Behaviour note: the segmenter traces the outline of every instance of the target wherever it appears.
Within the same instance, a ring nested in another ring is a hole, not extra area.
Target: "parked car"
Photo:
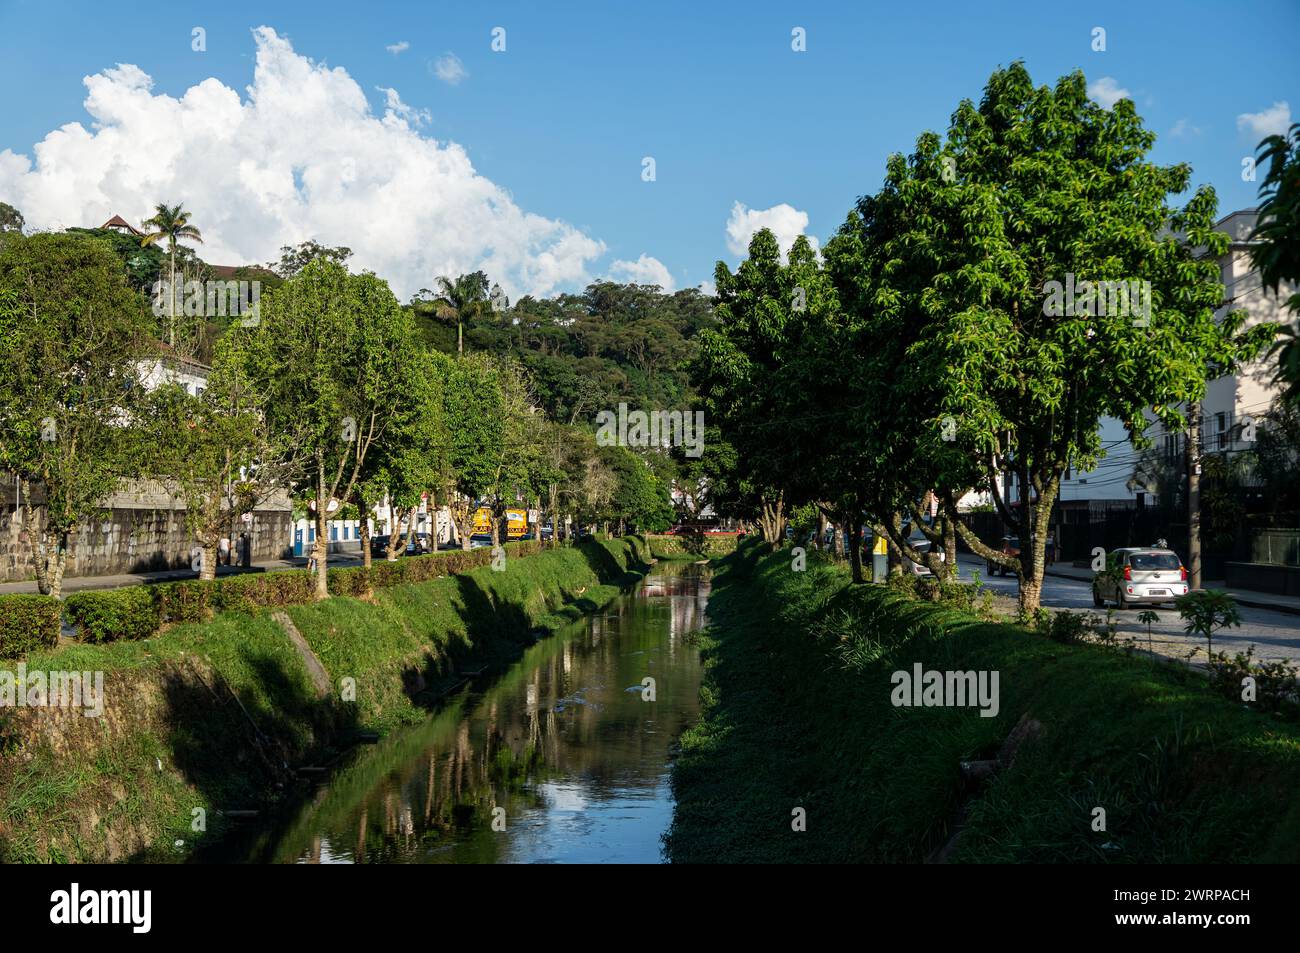
[[[905,570],[909,569],[915,576],[929,576],[933,573],[926,564],[914,562],[904,555],[903,560]],[[920,555],[924,556],[931,552],[934,544],[928,540],[923,539],[909,539],[909,544]],[[946,555],[940,548],[938,555],[940,560],[946,560]],[[868,551],[867,559],[871,555]]]
[[[1107,554],[1105,568],[1095,575],[1092,587],[1094,605],[1099,608],[1112,601],[1121,610],[1140,604],[1172,603],[1175,598],[1188,594],[1188,574],[1178,555],[1172,549],[1149,547],[1117,549]]]
[[[390,536],[386,534],[384,535],[377,535],[371,536],[370,541],[371,552],[372,556],[386,556],[387,550],[389,543]]]
[[[999,552],[1014,559],[1020,557],[1020,542],[1018,536],[1003,536],[997,548]],[[1055,540],[1051,535],[1047,537],[1045,549],[1045,565],[1051,565],[1056,561]],[[986,561],[986,568],[988,575],[1007,575],[1012,574],[1012,570]]]

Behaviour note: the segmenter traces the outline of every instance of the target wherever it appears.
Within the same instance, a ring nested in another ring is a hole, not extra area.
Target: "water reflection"
[[[422,725],[392,734],[335,774],[285,828],[263,834],[244,856],[252,860],[319,863],[654,862],[661,860],[659,838],[670,822],[672,805],[667,776],[668,747],[697,716],[701,664],[689,634],[702,628],[709,587],[706,567],[661,563],[636,592],[622,597],[603,612],[529,649],[519,663],[481,692],[467,692]],[[655,700],[643,700],[643,678],[654,678]]]

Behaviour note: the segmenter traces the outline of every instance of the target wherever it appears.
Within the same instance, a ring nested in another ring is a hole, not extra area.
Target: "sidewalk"
[[[159,583],[198,578],[198,573],[187,568],[152,572],[119,574],[99,576],[65,576],[62,585],[62,593],[90,590],[107,589],[150,583]],[[249,568],[234,566],[220,566],[217,571],[218,577],[246,573],[305,568],[307,564],[307,557],[254,562]],[[0,583],[0,594],[35,593],[39,591],[35,580]],[[361,553],[331,553],[328,562],[330,566],[349,565],[361,562]]]
[[[1203,588],[1210,589],[1224,590],[1240,605],[1296,615],[1300,615],[1300,597],[1286,596],[1244,589],[1226,590],[1226,583],[1222,580],[1206,580]],[[1091,569],[1062,563],[1056,563],[1046,568],[1047,575],[1087,582],[1091,582],[1094,574]]]

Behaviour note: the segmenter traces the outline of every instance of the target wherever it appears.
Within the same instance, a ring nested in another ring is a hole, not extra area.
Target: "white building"
[[[1265,354],[1241,369],[1238,373],[1208,382],[1201,410],[1202,453],[1233,452],[1249,448],[1247,437],[1252,431],[1251,425],[1270,409],[1279,391],[1271,381],[1276,361]],[[1251,235],[1258,217],[1256,208],[1233,212],[1215,224],[1217,229],[1230,235],[1230,246],[1219,262],[1225,298],[1215,317],[1221,317],[1234,310],[1247,312],[1246,328],[1265,322],[1287,323],[1290,317],[1285,307],[1287,289],[1276,295],[1264,288],[1250,261]],[[1132,501],[1148,490],[1132,478],[1141,453],[1134,450],[1120,421],[1106,417],[1101,423],[1101,438],[1108,455],[1093,470],[1068,472],[1061,484],[1060,501],[1099,500]],[[1186,433],[1166,433],[1161,425],[1153,423],[1147,435],[1155,441],[1155,448],[1173,462],[1184,460]]]

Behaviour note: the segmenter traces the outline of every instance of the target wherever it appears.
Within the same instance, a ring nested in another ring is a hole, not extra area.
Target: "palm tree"
[[[1269,161],[1269,171],[1258,188],[1261,199],[1256,226],[1250,238],[1258,243],[1251,250],[1252,263],[1260,274],[1261,284],[1276,293],[1282,284],[1300,281],[1300,122],[1291,126],[1287,135],[1271,135],[1258,144],[1259,162]],[[1278,365],[1274,381],[1282,386],[1283,400],[1294,405],[1300,404],[1300,329],[1293,325],[1281,329],[1270,353],[1278,356]],[[1294,314],[1300,316],[1300,290],[1293,288],[1286,307]]]
[[[463,321],[481,312],[487,304],[489,285],[489,280],[484,272],[478,271],[470,274],[462,275],[454,280],[443,277],[438,278],[437,283],[441,293],[435,300],[445,315],[456,317],[458,332],[457,352],[463,354]]]
[[[175,296],[176,266],[175,261],[177,244],[180,239],[187,239],[202,243],[203,239],[199,230],[195,227],[189,224],[190,214],[183,210],[183,203],[170,207],[165,204],[157,204],[154,216],[144,221],[143,226],[154,229],[146,233],[141,240],[142,246],[150,246],[165,238],[168,242],[170,261],[171,282],[169,288],[169,345],[175,346]]]

